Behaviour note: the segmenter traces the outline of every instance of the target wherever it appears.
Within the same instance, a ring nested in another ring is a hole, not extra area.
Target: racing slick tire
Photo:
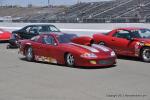
[[[144,47],[141,51],[140,57],[142,60],[142,61],[146,62],[150,62],[150,47]]]
[[[66,65],[70,67],[74,67],[75,65],[75,61],[74,57],[71,53],[67,53],[65,56],[65,61]]]
[[[34,61],[34,55],[32,47],[28,47],[26,50],[25,54],[26,60],[31,62]]]
[[[7,44],[6,49],[10,49],[10,45],[8,45]]]

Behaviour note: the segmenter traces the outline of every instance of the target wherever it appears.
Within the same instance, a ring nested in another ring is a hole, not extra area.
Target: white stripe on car
[[[102,45],[92,44],[92,47],[98,48],[106,52],[107,52],[111,51],[106,47]]]
[[[100,52],[98,50],[92,47],[87,46],[78,44],[73,43],[69,43],[77,46],[79,46],[88,50],[92,52],[96,53]]]

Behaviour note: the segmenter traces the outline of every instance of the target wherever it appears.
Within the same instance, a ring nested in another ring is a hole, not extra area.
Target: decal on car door
[[[35,60],[38,61],[46,62],[51,63],[57,64],[57,60],[51,57],[38,56],[35,56]]]

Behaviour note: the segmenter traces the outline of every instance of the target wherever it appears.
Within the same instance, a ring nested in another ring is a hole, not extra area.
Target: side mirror
[[[59,44],[55,43],[52,45],[56,46]]]

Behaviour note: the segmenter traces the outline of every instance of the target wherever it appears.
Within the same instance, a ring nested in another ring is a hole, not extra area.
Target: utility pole
[[[48,8],[50,5],[50,0],[48,0]]]

